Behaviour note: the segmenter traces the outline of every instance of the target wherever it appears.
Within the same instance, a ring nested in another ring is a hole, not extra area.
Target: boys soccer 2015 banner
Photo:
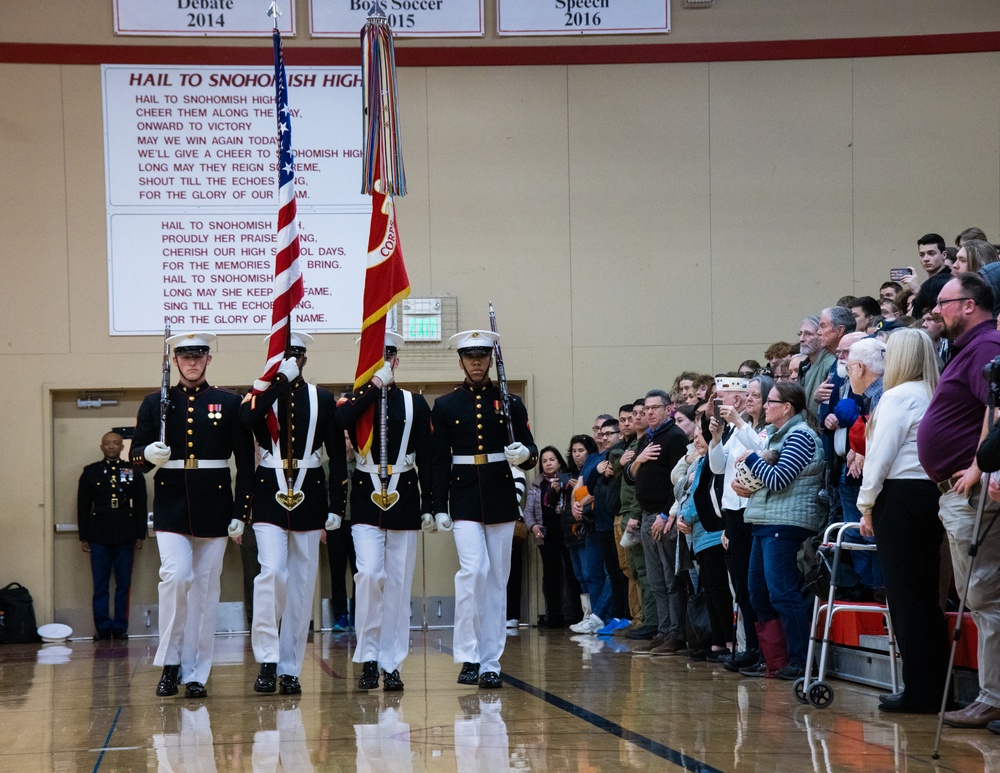
[[[281,34],[295,35],[294,0],[277,0],[277,6],[281,15],[275,20],[267,15],[268,4],[262,0],[114,0],[114,30],[117,35],[156,35],[213,37],[236,36],[246,37],[259,36],[270,37],[276,22]]]
[[[274,100],[274,70],[270,67],[104,65],[102,71],[104,109],[109,288],[109,330],[112,335],[161,334],[165,320],[177,328],[206,328],[219,333],[268,334],[271,324],[270,309],[277,238],[278,149]],[[287,68],[296,170],[295,185],[305,297],[293,314],[294,328],[312,332],[357,332],[360,327],[371,203],[361,192],[360,70],[356,68]]]
[[[496,0],[498,34],[503,36],[629,34],[661,34],[670,32],[670,0]]]
[[[381,0],[389,25],[395,37],[482,37],[484,33],[484,0]],[[310,0],[310,32],[315,37],[336,37],[357,38],[360,30],[364,25],[374,0]]]

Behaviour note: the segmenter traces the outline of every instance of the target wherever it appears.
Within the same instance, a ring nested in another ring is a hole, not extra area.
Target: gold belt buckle
[[[298,468],[298,460],[294,458],[290,459],[282,459],[282,465],[283,469],[293,469],[293,470]]]
[[[473,465],[485,465],[488,461],[486,453],[481,453],[473,455]]]
[[[198,459],[194,458],[186,458],[184,468],[187,470],[194,470],[198,469]]]
[[[117,498],[115,497],[114,497],[111,500],[111,508],[116,510],[119,506],[119,502]]]
[[[391,476],[393,474],[392,469],[392,465],[387,465],[387,474]]]

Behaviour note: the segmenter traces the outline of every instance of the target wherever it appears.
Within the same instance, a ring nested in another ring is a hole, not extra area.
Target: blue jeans
[[[797,554],[802,542],[815,533],[802,527],[754,524],[748,581],[751,603],[761,623],[781,617],[785,632],[789,662],[804,664],[808,642],[811,613],[810,606],[801,592],[801,574],[798,569]]]
[[[599,600],[603,589],[603,585],[598,586],[591,574],[592,563],[588,559],[586,547],[586,542],[583,542],[568,546],[574,574],[580,585],[581,593],[586,594],[590,597],[592,611],[596,614]]]
[[[610,583],[606,573],[600,539],[595,531],[589,531],[586,536],[584,555],[585,571],[588,577],[589,591],[593,614],[605,621],[609,620],[612,598]]]
[[[849,553],[855,570],[862,585],[868,588],[881,589],[885,587],[880,563],[876,552],[855,550]],[[846,484],[846,467],[841,476],[840,489],[843,512],[843,521],[848,522],[861,521],[862,517],[856,503],[861,488]],[[844,541],[856,544],[875,544],[875,537],[861,537],[859,529],[850,529],[844,533]]]
[[[95,626],[98,631],[107,630],[127,631],[128,625],[130,586],[134,555],[134,543],[117,546],[108,546],[90,542],[90,556],[94,587],[92,604]],[[114,619],[110,616],[109,606],[110,598],[109,585],[112,571],[115,579]]]

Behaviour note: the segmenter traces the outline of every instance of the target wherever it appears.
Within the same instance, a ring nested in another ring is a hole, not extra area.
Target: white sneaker
[[[506,628],[517,628],[519,625],[519,619],[510,619],[506,621]]]
[[[581,624],[582,628],[579,632],[589,634],[596,634],[597,631],[604,627],[605,622],[594,614],[592,614]]]
[[[583,633],[586,631],[584,629],[589,625],[590,615],[586,615],[580,622],[569,626],[570,630],[575,633]]]

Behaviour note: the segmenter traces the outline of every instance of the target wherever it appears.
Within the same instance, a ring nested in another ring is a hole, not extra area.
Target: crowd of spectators
[[[888,603],[903,660],[905,690],[881,697],[881,711],[937,712],[945,685],[948,651],[944,608],[968,587],[966,602],[979,631],[979,694],[972,704],[946,712],[945,723],[958,727],[985,727],[1000,732],[1000,527],[987,534],[974,569],[968,551],[984,477],[975,454],[992,423],[987,411],[990,385],[982,370],[999,355],[1000,266],[997,250],[980,229],[966,229],[950,249],[937,233],[920,236],[916,246],[924,281],[912,267],[896,270],[871,296],[845,296],[822,310],[806,310],[794,342],[777,341],[763,352],[763,362],[747,360],[717,376],[683,371],[668,390],[654,388],[595,420],[590,433],[573,436],[564,455],[557,446],[546,446],[525,506],[525,520],[542,555],[545,628],[569,627],[577,634],[627,637],[632,656],[678,656],[717,663],[741,675],[794,680],[804,676],[812,603],[803,581],[804,562],[828,523],[860,523],[851,539],[876,543],[876,552],[854,551],[855,597]],[[987,515],[1000,508],[1000,479],[988,486]]]

